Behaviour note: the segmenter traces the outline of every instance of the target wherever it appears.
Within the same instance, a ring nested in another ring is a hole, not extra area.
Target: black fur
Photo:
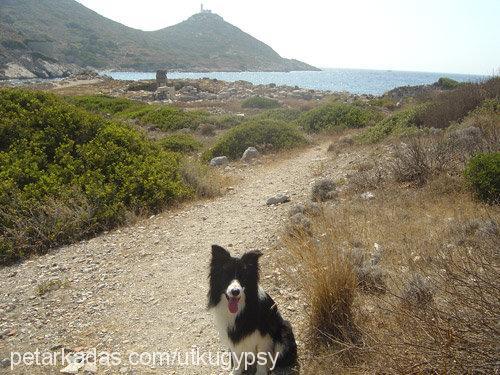
[[[281,367],[295,365],[297,358],[297,348],[293,332],[290,323],[282,318],[273,299],[266,292],[265,299],[259,299],[258,291],[259,273],[259,267],[258,260],[262,254],[260,251],[251,251],[246,253],[240,258],[232,257],[228,251],[217,245],[212,245],[212,259],[210,265],[208,301],[208,308],[218,306],[222,295],[232,280],[237,279],[244,288],[245,292],[245,308],[236,318],[234,327],[228,331],[228,336],[233,343],[237,343],[257,330],[263,335],[269,334],[273,340],[274,344],[282,344],[283,350],[278,359],[277,365]]]

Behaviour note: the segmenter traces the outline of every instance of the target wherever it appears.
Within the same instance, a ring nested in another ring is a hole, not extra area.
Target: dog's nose
[[[235,297],[239,296],[240,292],[240,290],[235,288],[236,289],[232,289],[231,291],[231,295]]]

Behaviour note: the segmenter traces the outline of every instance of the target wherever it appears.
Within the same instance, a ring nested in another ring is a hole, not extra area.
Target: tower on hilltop
[[[200,13],[212,13],[211,10],[205,9],[204,8],[203,2],[202,4],[201,2]]]

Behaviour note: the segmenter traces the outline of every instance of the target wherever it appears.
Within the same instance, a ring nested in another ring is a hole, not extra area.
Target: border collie
[[[217,327],[221,339],[230,348],[234,374],[241,374],[248,369],[249,365],[256,365],[256,375],[266,374],[278,367],[288,367],[297,363],[297,348],[293,332],[290,323],[282,318],[273,299],[259,286],[259,257],[263,254],[259,251],[249,251],[239,258],[232,257],[228,251],[217,245],[213,245],[209,279],[208,308],[214,312]]]

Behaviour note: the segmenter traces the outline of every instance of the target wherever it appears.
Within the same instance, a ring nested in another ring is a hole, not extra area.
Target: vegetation
[[[465,173],[468,182],[472,187],[479,198],[484,201],[491,203],[500,203],[500,152],[495,152],[493,153],[489,153],[479,154],[473,157],[468,164]]]
[[[277,100],[269,98],[259,96],[255,96],[244,100],[240,105],[244,108],[266,109],[277,108],[281,106],[281,105]]]
[[[263,120],[272,120],[288,122],[293,122],[297,120],[300,116],[302,112],[301,110],[293,108],[279,108],[275,109],[271,109],[260,113],[253,118]]]
[[[416,119],[418,112],[418,108],[411,108],[399,111],[380,121],[373,126],[366,129],[358,138],[361,142],[368,143],[373,143],[378,142],[390,136],[397,135],[406,135],[414,133],[417,131],[416,123]]]
[[[485,99],[500,99],[500,77],[496,77],[481,83],[472,83],[462,84],[453,90],[446,91],[439,94],[428,103],[418,115],[415,121],[417,126],[421,127],[438,128],[446,128],[453,122],[458,122],[465,118],[468,114],[482,104]]]
[[[436,84],[439,87],[443,89],[450,90],[458,87],[461,83],[455,80],[446,77],[443,77],[439,78]]]
[[[373,112],[367,109],[358,106],[341,103],[332,103],[315,108],[301,115],[298,120],[298,124],[307,132],[317,132],[327,130],[349,128],[360,128],[368,125],[373,118]]]
[[[227,131],[205,155],[206,160],[218,156],[226,156],[233,159],[240,158],[246,149],[252,146],[265,150],[270,148],[274,150],[288,149],[305,144],[306,140],[298,128],[285,122],[275,121],[251,120],[235,127]]]
[[[117,98],[104,95],[88,95],[84,96],[67,97],[67,101],[90,112],[103,115],[112,116],[125,112],[132,112],[147,107],[147,104],[123,98]]]
[[[167,205],[191,195],[193,190],[185,184],[180,175],[181,157],[176,153],[163,150],[127,126],[108,121],[77,108],[50,94],[13,89],[0,90],[0,240],[0,261],[5,262],[25,256],[34,251],[44,251],[49,247],[73,241],[125,221],[130,212],[158,211]]]
[[[494,117],[489,103],[479,111],[469,116],[462,125],[440,132],[407,137],[388,161],[377,153],[369,153],[370,165],[363,160],[342,193],[342,199],[350,204],[324,206],[322,215],[310,216],[307,230],[289,230],[284,237],[283,243],[285,251],[281,259],[290,270],[290,282],[299,286],[307,307],[307,337],[305,344],[312,360],[300,369],[307,373],[453,373],[494,372],[497,366],[496,333],[500,295],[499,274],[496,249],[500,246],[498,234],[500,216],[498,206],[482,204],[471,198],[462,175],[478,177],[479,185],[498,199],[499,153],[476,153],[497,147],[498,143],[485,130],[491,125],[482,116]],[[359,194],[368,190],[375,192],[369,203],[359,198]],[[471,121],[478,126],[478,112],[486,128],[470,127]]]
[[[160,145],[166,150],[177,152],[186,153],[191,153],[200,150],[203,145],[200,141],[196,140],[192,135],[186,134],[174,134],[164,138],[160,141]]]

